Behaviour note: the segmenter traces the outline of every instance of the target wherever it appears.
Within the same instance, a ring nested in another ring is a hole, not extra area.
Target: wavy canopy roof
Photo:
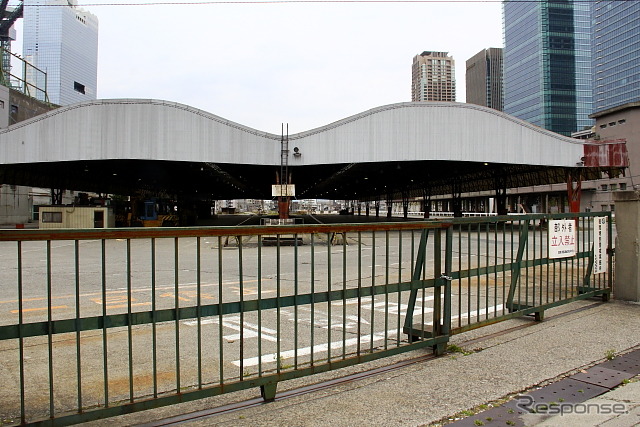
[[[60,108],[0,131],[0,182],[14,184],[126,194],[148,191],[216,199],[249,198],[269,198],[281,163],[281,136],[259,131],[188,106],[170,102],[153,100],[124,99],[93,101]],[[454,189],[461,192],[564,182],[568,170],[577,168],[584,159],[587,143],[550,132],[500,112],[471,104],[423,102],[394,104],[375,108],[319,128],[289,136],[289,151],[285,153],[298,198],[369,199],[390,195],[449,194]],[[586,178],[599,178],[602,168],[582,168]],[[599,164],[612,173],[624,165]]]

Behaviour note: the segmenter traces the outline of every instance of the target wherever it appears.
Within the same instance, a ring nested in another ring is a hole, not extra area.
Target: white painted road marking
[[[358,343],[363,344],[380,341],[386,339],[396,336],[399,328],[395,328],[387,331],[373,334],[363,335],[343,341],[335,341],[330,343],[331,350],[357,345]],[[273,363],[280,359],[281,360],[294,358],[296,355],[296,350],[281,351],[279,355],[275,354],[267,354],[261,356],[261,363]],[[498,305],[477,310],[466,313],[461,316],[452,316],[452,322],[459,318],[467,318],[476,317],[480,314],[487,314],[502,310],[504,305],[500,304]],[[303,347],[297,349],[297,355],[299,357],[328,351],[329,345],[325,344],[314,345],[313,347]],[[254,366],[258,365],[260,357],[253,357],[242,360],[231,361],[231,363],[237,366],[241,365],[245,367]],[[425,322],[425,326],[433,324],[431,322]]]

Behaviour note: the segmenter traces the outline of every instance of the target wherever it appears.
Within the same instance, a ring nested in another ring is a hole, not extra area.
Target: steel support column
[[[582,177],[582,172],[579,170],[569,170],[567,173],[567,193],[569,208],[569,212],[574,213],[580,212],[581,191]],[[573,186],[575,181],[575,187]]]

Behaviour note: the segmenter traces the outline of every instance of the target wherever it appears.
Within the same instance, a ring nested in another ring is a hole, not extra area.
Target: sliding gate
[[[515,216],[433,222],[299,226],[85,230],[13,230],[0,232],[0,344],[3,354],[0,366],[2,420],[11,423],[69,424],[163,406],[258,386],[265,400],[273,399],[279,382],[425,347],[442,354],[450,335],[509,318],[531,314],[542,320],[545,309],[577,299],[610,295],[612,282],[611,217],[605,214],[573,214],[563,224],[574,224],[575,255],[549,259],[550,241],[556,237],[549,224],[567,216]]]

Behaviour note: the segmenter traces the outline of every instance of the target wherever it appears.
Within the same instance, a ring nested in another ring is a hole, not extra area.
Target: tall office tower
[[[502,71],[503,63],[503,48],[489,48],[481,51],[466,61],[466,102],[489,107],[502,112],[504,106],[503,101],[503,75]]]
[[[23,55],[27,61],[47,74],[47,91],[50,102],[61,106],[88,100],[96,99],[97,83],[98,27],[97,17],[85,10],[78,8],[76,0],[25,0],[23,30]],[[28,81],[33,77],[27,76]]]
[[[432,52],[426,51],[413,57],[412,74],[412,101],[455,101],[455,62],[452,56],[448,56],[448,52]]]
[[[640,1],[596,1],[591,3],[593,20],[593,32],[592,47],[594,78],[594,112],[598,112],[633,102],[640,102]]]
[[[566,135],[592,125],[593,121],[588,116],[592,108],[592,76],[589,64],[591,52],[589,47],[590,29],[589,4],[562,0],[550,0],[539,2],[526,2],[506,0],[503,4],[504,34],[504,111],[522,119],[555,132]]]

